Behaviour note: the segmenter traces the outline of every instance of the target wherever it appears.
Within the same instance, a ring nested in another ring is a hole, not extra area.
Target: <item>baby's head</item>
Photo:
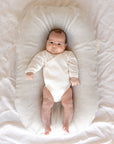
[[[66,35],[64,31],[60,29],[54,29],[52,30],[51,30],[48,36],[46,46],[46,50],[49,52],[53,54],[59,54],[63,52],[64,52],[65,48],[66,50],[67,43],[67,39]]]

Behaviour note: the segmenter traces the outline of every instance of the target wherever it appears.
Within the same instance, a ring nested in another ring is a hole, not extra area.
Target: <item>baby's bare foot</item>
[[[64,131],[68,133],[69,133],[68,126],[65,126],[64,124],[63,129]]]
[[[51,132],[51,128],[46,128],[45,131],[45,135],[47,135]]]

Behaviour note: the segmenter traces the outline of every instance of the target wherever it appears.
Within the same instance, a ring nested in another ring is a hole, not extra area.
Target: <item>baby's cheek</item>
[[[52,47],[48,44],[46,48],[46,49],[50,50],[51,48]]]

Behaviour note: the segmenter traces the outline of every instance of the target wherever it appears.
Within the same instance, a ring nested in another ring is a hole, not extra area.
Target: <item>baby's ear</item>
[[[67,43],[65,43],[65,49],[67,47]]]

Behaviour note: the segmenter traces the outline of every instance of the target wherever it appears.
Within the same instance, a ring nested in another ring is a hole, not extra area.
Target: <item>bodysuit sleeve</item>
[[[38,71],[44,66],[45,62],[45,51],[41,51],[43,52],[40,52],[34,56],[30,63],[29,64],[26,70],[25,69],[25,73],[30,72],[36,73]]]
[[[69,52],[68,63],[69,74],[70,78],[73,77],[79,78],[78,77],[78,65],[77,60],[75,56],[72,52]]]

